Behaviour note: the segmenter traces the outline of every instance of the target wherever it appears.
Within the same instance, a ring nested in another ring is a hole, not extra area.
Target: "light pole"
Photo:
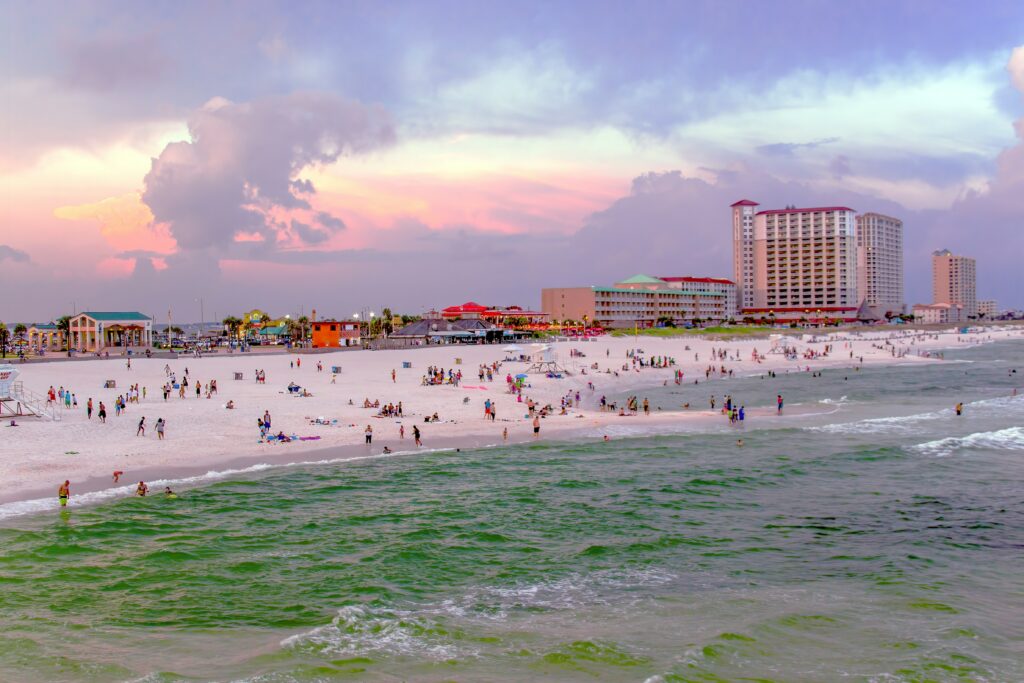
[[[201,315],[200,320],[199,335],[201,336],[204,327],[205,319],[204,302],[203,297],[199,297],[194,300],[200,303],[200,307]]]

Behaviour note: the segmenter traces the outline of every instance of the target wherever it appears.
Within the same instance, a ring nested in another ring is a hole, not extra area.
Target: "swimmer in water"
[[[738,439],[737,442],[737,447],[743,447],[744,445],[743,439]]]
[[[392,450],[387,446],[386,445],[383,449],[383,453],[386,454],[391,454],[392,452]]]
[[[68,501],[70,493],[69,488],[69,480],[67,480],[58,488],[58,496],[60,505],[62,508],[67,506]]]
[[[172,491],[170,487],[165,487],[165,491],[164,492],[166,497],[169,498],[177,498],[177,495]]]
[[[962,403],[958,403],[955,408],[955,411],[957,416],[961,416],[963,411],[963,405]]]
[[[144,497],[148,492],[148,486],[142,481],[140,481],[137,486],[136,495],[140,497]]]

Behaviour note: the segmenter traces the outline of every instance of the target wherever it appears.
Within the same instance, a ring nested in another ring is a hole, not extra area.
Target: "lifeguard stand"
[[[10,364],[0,365],[0,417],[40,417],[56,421],[60,419],[60,414],[54,406],[47,406],[44,398],[24,389],[23,385],[20,381],[16,381],[20,371],[14,366]]]

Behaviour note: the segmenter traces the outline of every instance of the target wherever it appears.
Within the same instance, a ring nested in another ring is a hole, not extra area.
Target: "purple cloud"
[[[268,243],[277,235],[269,211],[311,208],[306,198],[315,192],[311,183],[297,177],[303,170],[313,165],[333,163],[344,155],[360,154],[392,144],[395,138],[393,124],[385,110],[321,93],[297,93],[238,104],[219,99],[212,100],[189,119],[190,141],[168,144],[145,176],[143,201],[149,206],[157,222],[166,223],[182,250],[228,247],[238,231],[261,234]],[[319,220],[326,227],[334,217],[326,214],[328,221]]]
[[[28,263],[30,258],[27,252],[6,245],[0,244],[0,262],[7,260],[17,263]]]

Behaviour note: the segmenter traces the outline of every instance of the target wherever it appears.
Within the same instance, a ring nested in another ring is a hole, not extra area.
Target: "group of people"
[[[48,388],[46,403],[47,407],[57,407],[63,405],[67,410],[78,406],[77,397],[74,393],[69,390],[65,390],[61,385],[56,391],[52,385]]]
[[[70,480],[65,480],[58,488],[58,500],[61,508],[66,508],[70,499]],[[149,492],[149,487],[144,481],[140,480],[136,486],[135,495],[139,497],[146,497]],[[167,485],[164,490],[164,496],[169,499],[175,499],[179,496]],[[124,473],[120,471],[115,471],[113,475],[115,484]]]

